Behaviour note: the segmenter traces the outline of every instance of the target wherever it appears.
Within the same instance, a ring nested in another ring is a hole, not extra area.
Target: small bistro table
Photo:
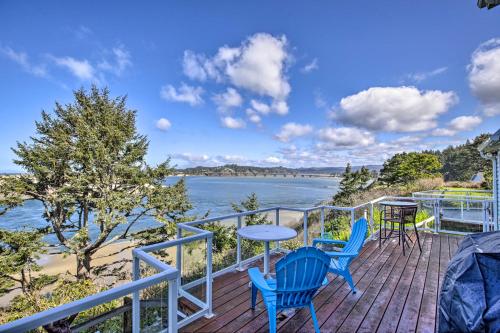
[[[291,239],[297,237],[297,232],[293,229],[287,227],[271,225],[253,225],[249,226],[243,227],[238,230],[238,235],[244,238],[251,240],[258,241],[262,241],[265,243],[264,264],[264,275],[267,276],[269,275],[270,247],[270,241],[281,241]]]
[[[379,229],[379,247],[381,246],[382,242],[392,237],[394,231],[394,223],[399,223],[399,229],[397,232],[397,236],[400,244],[402,245],[403,255],[405,255],[405,245],[408,239],[412,240],[406,232],[405,224],[407,223],[407,217],[413,225],[420,251],[422,250],[416,225],[416,214],[418,207],[417,203],[406,201],[382,201],[378,203],[383,207],[383,209],[380,214]],[[386,223],[390,221],[391,227],[389,235],[387,233]],[[384,236],[382,236],[382,220],[384,223]]]

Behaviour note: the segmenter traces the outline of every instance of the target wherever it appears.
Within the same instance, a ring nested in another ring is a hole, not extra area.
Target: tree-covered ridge
[[[176,169],[176,172],[188,175],[220,176],[232,176],[283,175],[299,175],[303,174],[320,175],[341,176],[344,169],[343,167],[321,167],[299,168],[289,168],[281,166],[275,167],[244,166],[233,164],[227,164],[222,166],[216,166],[212,167],[206,166],[200,166],[182,169]],[[382,167],[378,165],[367,165],[366,168],[373,171],[377,171]],[[359,170],[362,166],[353,166],[353,170]]]

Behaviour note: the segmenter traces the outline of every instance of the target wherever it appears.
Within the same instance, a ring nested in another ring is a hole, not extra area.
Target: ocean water
[[[299,208],[313,206],[324,200],[331,198],[338,190],[339,180],[335,178],[269,177],[202,177],[193,176],[185,178],[189,197],[194,209],[189,213],[200,215],[210,212],[210,216],[218,216],[232,213],[231,203],[239,203],[254,191],[257,195],[262,208],[277,206],[283,206]],[[48,223],[42,218],[43,208],[39,202],[27,201],[24,205],[15,209],[0,217],[0,228],[11,230],[17,230],[46,227]],[[156,226],[158,222],[150,218],[145,218],[135,224],[132,230],[137,231]],[[93,225],[90,228],[91,237],[95,237],[98,232],[97,227]],[[48,243],[56,243],[55,236],[48,235],[46,239]],[[175,183],[180,178],[172,177],[168,179],[167,184]],[[126,224],[118,226],[115,232],[119,232],[126,228]]]

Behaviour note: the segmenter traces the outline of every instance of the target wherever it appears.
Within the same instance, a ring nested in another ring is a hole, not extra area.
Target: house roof
[[[500,150],[500,129],[499,129],[487,140],[481,144],[478,148],[482,153],[489,154],[497,154]]]

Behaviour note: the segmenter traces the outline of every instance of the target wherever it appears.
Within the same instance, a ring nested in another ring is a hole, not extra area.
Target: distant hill
[[[320,167],[300,168],[272,167],[241,166],[234,164],[227,164],[227,165],[212,167],[204,166],[200,166],[182,169],[177,169],[176,172],[180,174],[191,175],[220,176],[256,176],[279,175],[293,175],[297,176],[301,175],[318,176],[340,176],[346,168],[342,167]],[[369,170],[378,171],[383,167],[380,165],[366,165]],[[351,168],[355,171],[361,168],[361,166],[354,166]]]

